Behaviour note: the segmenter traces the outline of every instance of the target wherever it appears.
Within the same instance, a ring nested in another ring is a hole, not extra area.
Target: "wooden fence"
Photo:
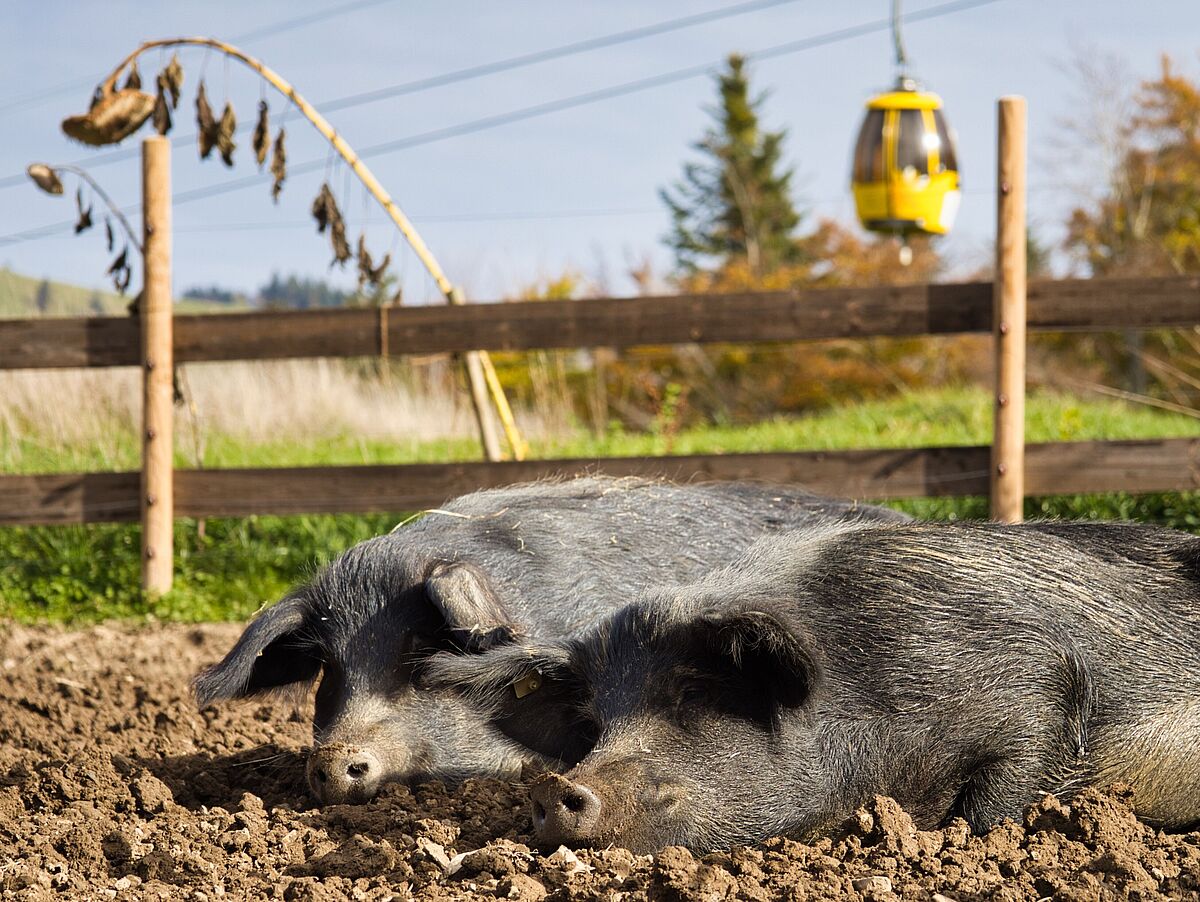
[[[0,525],[85,523],[142,520],[142,583],[151,593],[165,591],[171,583],[171,523],[177,515],[197,517],[412,510],[434,506],[459,493],[545,476],[599,470],[613,474],[663,475],[680,479],[750,479],[799,484],[831,494],[865,499],[990,493],[997,518],[1019,519],[1024,494],[1176,491],[1200,487],[1200,440],[1056,443],[1025,447],[1023,429],[1025,332],[1190,327],[1200,324],[1200,278],[1175,278],[1025,282],[1025,104],[1019,97],[999,101],[996,281],[959,284],[403,308],[169,316],[169,183],[165,140],[144,140],[144,218],[160,252],[144,254],[146,286],[140,317],[0,320],[0,369],[136,366],[144,372],[143,462],[141,472],[0,476]],[[370,466],[196,470],[170,470],[171,414],[167,378],[172,362],[395,355],[727,342],[779,342],[973,333],[993,333],[996,350],[995,435],[993,446],[965,447]]]
[[[992,332],[991,282],[900,287],[511,303],[391,309],[384,318],[372,309],[176,316],[174,346],[176,362],[378,355],[385,345],[391,354],[577,347],[629,347],[687,342],[763,342]],[[798,483],[832,494],[863,498],[987,494],[989,482],[988,446],[906,449],[430,464],[176,471],[175,514],[194,517],[413,510],[435,505],[458,493],[547,475],[596,470],[618,474],[661,474],[684,479],[754,479]],[[1025,490],[1028,494],[1173,491],[1200,488],[1200,440],[1170,440],[1058,443],[1027,446]],[[1028,286],[1028,327],[1035,332],[1189,327],[1200,324],[1200,277],[1043,281]],[[138,472],[0,476],[0,524],[77,523],[138,520],[140,507]],[[101,318],[0,320],[0,369],[137,366],[140,329],[136,318]]]
[[[509,351],[587,347],[616,347],[689,342],[774,342],[992,332],[992,282],[976,282],[885,287],[599,299],[551,302],[541,301],[399,308],[330,310],[192,315],[174,317],[174,360],[178,362],[357,356],[427,354],[474,350]],[[1028,328],[1035,331],[1092,331],[1186,327],[1200,323],[1200,280],[1191,276],[1142,279],[1031,281],[1028,292]],[[130,317],[0,320],[0,369],[139,366],[139,321]]]

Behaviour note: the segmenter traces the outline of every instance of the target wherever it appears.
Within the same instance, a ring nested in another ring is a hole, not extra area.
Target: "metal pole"
[[[143,171],[144,275],[140,311],[143,378],[143,415],[141,493],[142,527],[142,585],[145,592],[156,596],[171,590],[173,574],[173,348],[172,329],[170,141],[164,136],[143,139]]]
[[[902,79],[906,76],[908,62],[901,35],[901,0],[892,0],[891,20],[895,54],[895,62],[898,73],[898,78]]]
[[[1024,492],[1024,426],[1026,347],[1026,146],[1027,142],[1026,101],[1022,96],[1008,96],[1000,99],[998,106],[998,175],[996,269],[994,284],[994,336],[996,367],[994,434],[991,461],[991,516],[997,521],[1013,523],[1022,521]]]

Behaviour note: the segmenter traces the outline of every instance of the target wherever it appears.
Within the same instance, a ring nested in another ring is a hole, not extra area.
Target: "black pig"
[[[199,674],[194,685],[200,705],[320,681],[315,697],[314,750],[306,769],[313,793],[325,803],[371,799],[383,781],[424,777],[517,776],[523,765],[587,751],[566,727],[549,735],[541,722],[527,735],[534,748],[498,732],[452,692],[420,692],[410,681],[415,661],[436,651],[478,652],[519,639],[552,639],[572,634],[633,597],[643,586],[691,579],[731,559],[768,531],[835,521],[855,522],[907,520],[894,511],[823,498],[795,489],[754,484],[676,485],[659,481],[590,477],[516,486],[466,495],[390,534],[357,545],[252,622],[224,660]]]
[[[850,530],[836,526],[764,538],[739,560],[683,588],[653,590],[568,642],[510,647],[469,658],[432,657],[421,673],[430,685],[459,688],[494,710],[499,728],[521,707],[523,722],[576,720],[576,730],[594,749],[569,773],[545,775],[531,789],[535,830],[546,844],[614,843],[642,852],[677,843],[701,850],[757,841],[782,832],[809,836],[828,830],[875,794],[892,795],[927,829],[960,815],[977,831],[1020,813],[1043,792],[1068,797],[1084,784],[1129,783],[1139,815],[1174,828],[1200,818],[1200,538],[1133,524],[910,524]],[[542,688],[514,704],[513,688],[534,673]]]

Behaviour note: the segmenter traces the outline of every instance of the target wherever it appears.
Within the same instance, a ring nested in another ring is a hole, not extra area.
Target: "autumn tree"
[[[1094,276],[1129,277],[1200,273],[1200,85],[1175,70],[1169,57],[1163,56],[1159,75],[1133,92],[1106,87],[1103,77],[1086,78],[1090,71],[1081,67],[1087,88],[1098,83],[1107,107],[1119,110],[1119,116],[1102,109],[1092,117],[1108,124],[1102,132],[1093,128],[1089,144],[1104,147],[1102,189],[1071,212],[1064,246],[1087,271]],[[1098,379],[1121,379],[1133,393],[1163,395],[1176,404],[1200,405],[1200,342],[1187,330],[1160,330],[1148,333],[1129,329],[1116,336],[1094,336],[1086,347],[1103,370]]]
[[[752,97],[744,58],[735,54],[728,58],[728,69],[718,76],[719,106],[711,111],[715,123],[694,147],[706,159],[685,164],[682,179],[660,195],[671,215],[672,228],[665,240],[674,252],[677,265],[683,274],[741,264],[759,278],[786,264],[799,262],[804,251],[792,238],[802,219],[790,198],[791,169],[780,165],[785,131],[763,131],[759,114],[766,95]]]
[[[1200,273],[1200,85],[1175,71],[1169,58],[1163,56],[1159,78],[1144,83],[1133,99],[1133,114],[1113,139],[1121,151],[1111,160],[1105,188],[1094,201],[1076,208],[1070,216],[1065,246],[1095,276],[1125,276]]]

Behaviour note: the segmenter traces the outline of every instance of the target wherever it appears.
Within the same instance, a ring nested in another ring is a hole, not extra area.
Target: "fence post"
[[[172,327],[170,143],[166,137],[156,136],[143,139],[142,188],[143,192],[144,272],[142,295],[139,303],[143,378],[143,419],[141,489],[142,534],[142,587],[149,595],[159,595],[171,589],[173,574],[173,348]]]
[[[1005,96],[998,103],[998,157],[996,261],[993,297],[995,360],[994,434],[991,457],[991,517],[1002,522],[1020,522],[1023,517],[1024,483],[1024,429],[1026,342],[1026,151],[1027,135],[1025,98],[1018,96]]]

